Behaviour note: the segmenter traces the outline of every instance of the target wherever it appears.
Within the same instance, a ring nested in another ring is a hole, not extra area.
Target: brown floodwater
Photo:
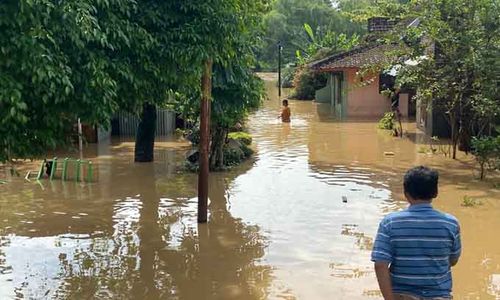
[[[462,226],[463,256],[457,267],[453,269],[455,299],[500,299],[500,240],[497,231],[500,227],[500,191],[494,187],[495,178],[483,182],[475,181],[472,158],[463,156],[454,161],[439,154],[426,154],[428,140],[410,123],[404,124],[409,136],[400,140],[376,128],[376,121],[359,120],[339,121],[334,119],[329,107],[311,102],[291,101],[292,123],[283,125],[277,118],[280,104],[274,82],[275,76],[267,74],[266,83],[269,95],[262,108],[249,117],[248,126],[254,138],[255,158],[228,172],[212,174],[210,178],[210,223],[201,225],[196,224],[196,175],[182,172],[182,163],[189,144],[170,139],[161,140],[156,144],[155,163],[133,164],[133,142],[113,138],[112,143],[86,147],[84,155],[95,162],[97,182],[90,184],[55,181],[28,182],[21,178],[8,178],[7,184],[0,184],[0,299],[381,299],[369,255],[379,220],[387,213],[405,207],[402,198],[402,175],[409,166],[424,164],[437,168],[441,174],[440,194],[434,206],[458,217]],[[464,197],[478,199],[482,205],[462,207]],[[32,165],[20,167],[23,172]],[[395,153],[388,157],[384,152]]]

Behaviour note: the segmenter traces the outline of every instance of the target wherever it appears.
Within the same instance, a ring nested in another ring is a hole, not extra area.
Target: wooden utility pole
[[[278,89],[279,87],[278,92],[279,100],[280,100],[282,92],[281,91],[282,87],[281,72],[281,55],[283,47],[282,48],[281,41],[278,41]]]
[[[208,208],[208,187],[209,165],[210,127],[210,109],[212,82],[212,60],[209,59],[204,62],[204,68],[202,78],[201,116],[200,119],[200,133],[199,156],[199,166],[198,189],[198,222],[203,223],[207,222]]]

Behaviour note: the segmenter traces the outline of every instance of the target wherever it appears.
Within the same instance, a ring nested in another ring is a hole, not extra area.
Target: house
[[[444,111],[435,106],[424,103],[417,101],[416,105],[417,109],[416,114],[416,124],[419,129],[429,136],[434,137],[447,138],[451,137],[451,127],[446,119]]]
[[[381,118],[385,112],[391,111],[391,102],[388,96],[384,95],[382,91],[393,88],[394,84],[394,76],[385,73],[375,67],[388,64],[396,59],[395,52],[398,46],[376,42],[377,35],[393,28],[396,22],[385,18],[371,18],[368,23],[370,35],[365,44],[348,51],[336,54],[315,62],[309,65],[316,72],[328,73],[328,78],[326,86],[316,92],[315,101],[321,103],[329,103],[339,118],[358,117]],[[400,93],[399,98],[399,108],[403,117],[415,116],[414,105],[411,105],[409,93]],[[369,68],[370,72],[366,72]]]

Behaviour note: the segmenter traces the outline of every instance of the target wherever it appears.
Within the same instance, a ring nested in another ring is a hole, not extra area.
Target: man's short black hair
[[[430,200],[437,197],[438,191],[438,182],[439,176],[438,172],[434,170],[424,166],[419,166],[411,169],[407,171],[404,177],[404,190],[406,194],[417,200]]]
[[[282,102],[283,106],[287,106],[288,104],[288,100],[286,99],[285,98]]]

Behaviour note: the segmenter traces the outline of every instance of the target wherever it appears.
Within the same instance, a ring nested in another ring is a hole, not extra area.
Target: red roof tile
[[[334,55],[318,61],[314,62],[309,65],[312,69],[322,72],[334,71],[339,69],[350,68],[359,68],[391,62],[394,58],[393,51],[397,49],[397,46],[384,44],[382,45],[374,45],[358,47],[348,51]]]

